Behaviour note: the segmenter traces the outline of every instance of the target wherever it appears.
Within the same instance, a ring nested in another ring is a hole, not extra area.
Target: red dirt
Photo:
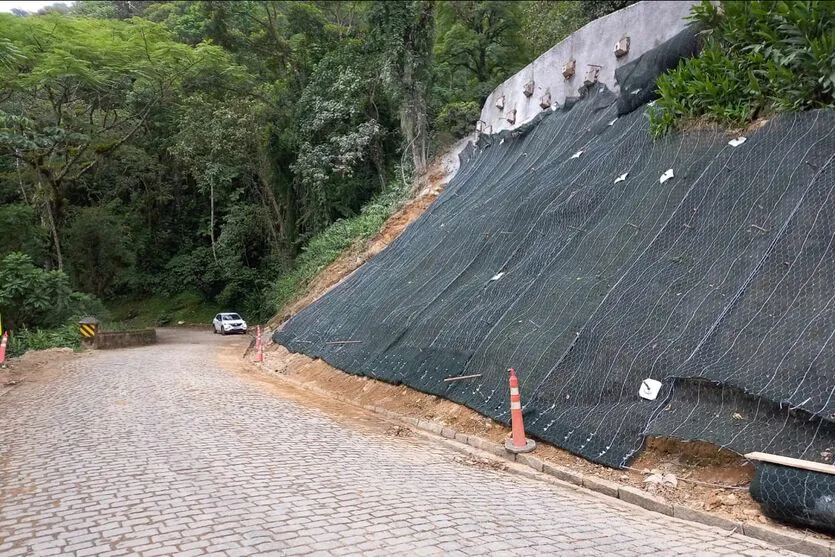
[[[63,363],[76,358],[84,357],[88,353],[82,352],[74,353],[70,348],[54,348],[40,351],[31,351],[18,358],[11,358],[7,360],[4,367],[0,369],[0,396],[12,389],[28,382],[46,382],[61,372]]]

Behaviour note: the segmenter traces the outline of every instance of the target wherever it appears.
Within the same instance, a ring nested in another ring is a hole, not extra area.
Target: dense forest
[[[188,299],[211,312],[218,308],[238,309],[254,320],[266,318],[307,279],[299,265],[310,275],[358,236],[372,234],[399,201],[408,195],[434,155],[473,128],[484,99],[496,85],[587,21],[632,2],[438,2],[420,0],[398,2],[302,1],[91,1],[54,5],[35,14],[0,14],[0,293],[0,305],[8,326],[52,326],[98,301]],[[304,256],[312,249],[325,249],[325,257]],[[168,319],[162,302],[161,324]]]

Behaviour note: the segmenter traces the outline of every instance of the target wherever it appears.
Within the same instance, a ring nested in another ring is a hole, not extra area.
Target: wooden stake
[[[467,379],[480,377],[483,375],[481,374],[470,374],[472,375],[468,375],[449,377],[444,379],[444,382],[449,382]]]
[[[753,452],[744,455],[746,459],[781,465],[794,468],[798,468],[828,474],[835,475],[835,465],[804,460],[765,453],[757,452]]]
[[[349,344],[360,343],[364,341],[358,340],[341,340],[339,341],[332,341],[324,343],[328,345],[333,344]]]

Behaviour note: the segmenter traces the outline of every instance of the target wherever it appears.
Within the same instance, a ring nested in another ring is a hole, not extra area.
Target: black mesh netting
[[[648,435],[705,440],[743,453],[756,450],[821,461],[835,443],[835,164],[835,110],[822,110],[776,117],[733,148],[726,133],[700,130],[652,141],[644,107],[617,119],[616,96],[600,86],[567,110],[556,112],[523,129],[484,138],[462,155],[462,168],[436,202],[387,249],[287,323],[273,338],[291,350],[321,358],[338,368],[449,398],[505,423],[509,422],[507,367],[518,369],[528,432],[596,462],[617,467],[628,465]],[[645,377],[663,382],[656,400],[637,396]],[[479,373],[482,378],[444,383],[445,377]],[[670,168],[675,176],[661,184],[660,177]]]
[[[619,67],[615,71],[615,78],[619,85],[621,92],[616,104],[618,116],[631,112],[644,104],[659,97],[656,85],[656,78],[662,73],[676,67],[681,60],[695,56],[700,49],[699,26],[689,25],[674,37],[645,53],[636,59]]]
[[[755,476],[750,487],[751,496],[759,502],[765,514],[775,519],[788,521],[826,531],[835,535],[835,475],[821,473],[787,467],[771,463],[758,462]]]

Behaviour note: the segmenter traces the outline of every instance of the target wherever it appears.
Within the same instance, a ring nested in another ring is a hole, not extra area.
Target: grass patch
[[[69,324],[62,327],[53,329],[31,329],[23,328],[10,332],[7,349],[9,357],[18,357],[31,350],[43,350],[53,348],[71,348],[78,351],[81,346],[81,336],[77,325]]]
[[[272,289],[271,296],[276,312],[280,311],[284,306],[302,295],[310,281],[326,267],[333,262],[348,248],[358,242],[368,241],[378,233],[386,221],[408,198],[408,188],[399,182],[376,196],[363,207],[359,215],[348,219],[340,219],[312,239],[296,259],[292,270],[278,278]]]
[[[152,327],[176,325],[180,320],[187,324],[195,324],[206,325],[210,324],[215,314],[225,309],[205,301],[199,294],[191,293],[183,293],[173,297],[155,296],[149,298],[116,300],[105,303],[112,318],[101,325],[103,331],[119,331]]]

